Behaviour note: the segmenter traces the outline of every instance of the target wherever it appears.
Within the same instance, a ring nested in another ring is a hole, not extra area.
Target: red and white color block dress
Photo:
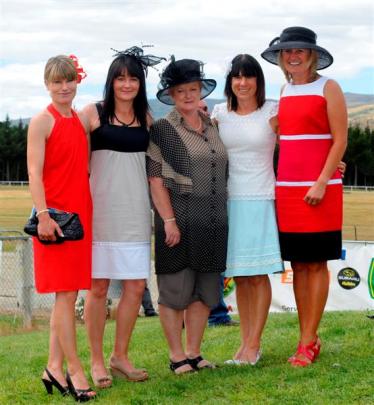
[[[276,188],[276,205],[277,217],[280,234],[280,245],[283,259],[302,262],[312,262],[339,259],[341,255],[342,201],[342,182],[340,174],[337,169],[328,182],[325,195],[318,205],[310,205],[303,200],[308,190],[318,178],[324,166],[332,144],[332,137],[329,125],[327,111],[327,104],[323,91],[328,78],[322,76],[314,82],[302,85],[286,84],[280,99],[279,111],[280,150]]]

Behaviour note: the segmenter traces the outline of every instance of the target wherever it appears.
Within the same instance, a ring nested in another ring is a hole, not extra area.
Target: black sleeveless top
[[[119,152],[144,152],[147,150],[149,142],[149,133],[146,127],[130,127],[114,125],[104,121],[102,115],[102,107],[101,103],[96,103],[96,106],[100,120],[100,126],[91,133],[91,151],[102,150],[111,150]]]

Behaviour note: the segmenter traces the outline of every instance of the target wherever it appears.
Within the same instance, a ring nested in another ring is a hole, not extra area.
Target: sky
[[[338,81],[344,92],[374,94],[374,1],[367,0],[155,0],[0,0],[0,121],[7,115],[12,119],[27,118],[42,110],[50,101],[43,82],[43,69],[48,58],[60,54],[75,54],[89,76],[79,85],[74,105],[79,109],[88,103],[100,100],[108,68],[113,58],[112,48],[124,50],[134,45],[153,44],[154,48],[146,48],[145,52],[169,58],[172,53],[176,59],[189,58],[203,61],[206,78],[217,79],[217,87],[210,97],[222,99],[225,76],[232,58],[239,53],[248,53],[257,58],[264,70],[267,86],[267,98],[278,98],[280,86],[285,82],[280,69],[262,59],[260,55],[274,37],[279,36],[283,29],[290,26],[305,26],[315,31],[318,36],[317,43],[328,50],[334,57],[334,64],[321,73]],[[158,65],[158,71],[150,68],[147,79],[148,98],[155,98],[159,76],[166,63]]]

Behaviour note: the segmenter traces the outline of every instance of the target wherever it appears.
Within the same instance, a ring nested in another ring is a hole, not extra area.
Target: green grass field
[[[98,403],[103,404],[163,404],[167,405],[178,404],[194,405],[199,404],[272,404],[277,405],[290,404],[343,405],[358,404],[367,405],[374,404],[373,372],[374,368],[373,343],[374,339],[374,320],[368,319],[363,312],[331,312],[325,314],[321,324],[320,333],[323,343],[320,359],[310,367],[303,369],[293,369],[286,361],[297,345],[297,314],[270,314],[263,338],[263,357],[255,367],[251,366],[232,367],[223,365],[224,360],[230,358],[239,344],[239,327],[227,327],[207,328],[203,344],[203,355],[221,366],[215,370],[207,370],[191,375],[175,376],[168,369],[168,355],[158,319],[139,318],[135,329],[130,352],[136,366],[147,368],[151,379],[142,383],[133,383],[115,379],[113,387],[99,392]],[[47,358],[48,330],[40,330],[31,333],[0,337],[0,404],[74,404],[72,397],[62,398],[58,393],[48,397],[41,383],[40,377]],[[84,328],[78,326],[78,343],[86,372],[89,373],[89,356]],[[108,321],[103,352],[109,357],[114,337],[114,322]]]
[[[326,312],[319,329],[323,343],[321,357],[313,366],[303,369],[294,369],[286,362],[287,358],[295,349],[298,337],[297,315],[293,313],[270,314],[264,333],[262,347],[264,356],[256,366],[229,367],[222,364],[232,356],[239,344],[239,328],[231,327],[208,328],[204,336],[203,355],[210,360],[217,362],[220,367],[215,370],[205,370],[194,375],[176,376],[169,371],[167,349],[158,318],[138,318],[130,348],[131,358],[136,366],[148,368],[150,379],[143,383],[132,383],[115,379],[112,389],[100,391],[97,401],[101,404],[171,405],[220,404],[329,405],[374,404],[374,386],[373,381],[374,359],[373,349],[374,333],[374,320],[368,318],[366,312]],[[33,331],[24,331],[21,318],[3,314],[0,318],[0,404],[74,404],[72,397],[63,398],[57,393],[51,397],[47,395],[40,381],[40,377],[48,355],[48,322],[46,318],[34,320]],[[349,192],[344,194],[345,206],[345,239],[353,239],[355,234],[361,239],[374,240],[374,192]],[[29,214],[32,203],[27,187],[0,187],[0,229],[21,230]],[[83,325],[78,325],[78,342],[81,358],[89,374],[89,352]],[[104,352],[109,358],[114,338],[114,321],[108,321],[104,344]]]
[[[374,192],[354,191],[354,192],[344,192],[344,219],[343,238],[347,240],[374,240]],[[0,186],[0,229],[21,231],[30,213],[32,205],[30,194],[27,187],[15,186]]]

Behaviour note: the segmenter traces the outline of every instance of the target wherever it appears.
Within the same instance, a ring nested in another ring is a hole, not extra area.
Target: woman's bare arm
[[[29,181],[29,186],[32,198],[36,211],[39,212],[47,209],[47,206],[43,181],[43,172],[45,156],[45,148],[48,137],[53,127],[54,121],[52,117],[45,111],[33,118],[30,123],[28,131],[27,148],[27,162]],[[48,212],[44,211],[38,215],[39,224],[38,225],[38,234],[41,239],[56,241],[55,230],[62,236],[62,232],[56,222],[51,219]]]

